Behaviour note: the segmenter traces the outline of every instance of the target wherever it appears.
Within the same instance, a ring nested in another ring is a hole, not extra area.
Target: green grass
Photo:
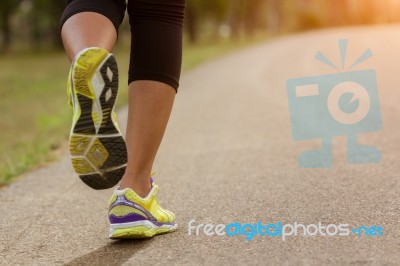
[[[71,118],[71,110],[67,104],[66,81],[69,65],[66,55],[59,53],[51,53],[12,55],[0,57],[0,168],[0,186],[9,184],[18,176],[27,171],[56,159],[60,156],[58,151],[64,150],[69,131]],[[228,41],[220,41],[212,44],[203,43],[196,45],[186,46],[184,50],[183,63],[183,70],[185,71],[207,60],[255,42],[257,40],[232,42]],[[121,77],[121,93],[119,99],[118,106],[126,105],[127,85],[128,53],[128,49],[121,47],[116,48],[116,57],[119,62]]]

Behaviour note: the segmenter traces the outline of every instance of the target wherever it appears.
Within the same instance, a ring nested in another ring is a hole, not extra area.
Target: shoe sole
[[[113,113],[118,92],[118,69],[114,56],[103,49],[97,48],[89,48],[80,53],[72,66],[71,77],[71,99],[74,111],[74,115],[69,142],[69,148],[73,167],[83,182],[94,189],[106,189],[115,186],[121,179],[125,171],[127,159],[127,152],[125,142],[113,118]]]
[[[110,236],[109,234],[110,239],[133,239],[150,238],[156,235],[170,233],[176,231],[178,226],[177,224],[173,225],[167,225],[157,226],[149,221],[144,221],[142,222],[133,222],[138,224],[130,227],[122,228],[116,228],[110,227]]]

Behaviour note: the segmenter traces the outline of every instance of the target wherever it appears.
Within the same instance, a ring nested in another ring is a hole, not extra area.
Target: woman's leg
[[[132,188],[139,196],[144,197],[148,194],[151,188],[150,180],[150,176],[154,160],[163,136],[172,108],[176,92],[171,86],[161,82],[146,80],[139,80],[132,82],[129,86],[129,107],[126,140],[128,152],[128,164],[120,185],[121,189],[128,187]]]
[[[106,17],[98,13],[92,12],[84,12],[73,15],[65,22],[62,28],[61,34],[65,49],[70,61],[72,61],[76,55],[82,50],[89,47],[97,47],[105,49],[110,52],[113,49],[117,39],[117,32],[111,21]]]
[[[68,83],[69,100],[73,108],[73,120],[69,143],[72,165],[84,183],[95,189],[103,189],[112,187],[118,183],[125,171],[127,156],[126,146],[113,115],[114,108],[118,90],[118,71],[115,59],[109,52],[113,49],[116,41],[118,28],[123,19],[126,8],[126,0],[70,0],[68,5],[64,12],[61,20],[62,30],[62,37],[67,54],[72,63]]]
[[[121,188],[131,187],[138,195],[145,197],[151,189],[150,176],[154,160],[165,131],[172,108],[180,76],[182,49],[182,30],[185,4],[185,0],[130,0],[128,6],[132,35],[131,61],[129,75],[129,109],[126,139],[128,151],[128,162],[126,170],[121,182]]]
[[[99,47],[111,51],[116,43],[118,29],[123,19],[126,8],[126,4],[125,0],[105,0],[101,1],[93,0],[68,0],[68,5],[64,11],[61,20],[62,29],[61,34],[65,49],[70,60],[72,61],[75,55],[82,50],[89,47]]]

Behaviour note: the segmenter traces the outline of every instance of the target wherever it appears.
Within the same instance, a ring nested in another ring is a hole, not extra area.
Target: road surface
[[[73,172],[67,153],[56,163],[27,174],[9,187],[0,191],[0,265],[259,265],[400,265],[400,67],[400,26],[327,30],[312,32],[279,38],[208,62],[184,74],[170,123],[154,168],[158,174],[154,177],[160,188],[159,199],[163,206],[175,212],[180,226],[177,232],[142,241],[113,241],[108,239],[107,201],[113,190],[94,191],[84,185]],[[340,65],[338,39],[349,39],[347,62],[352,62],[369,47],[374,55],[355,69],[376,69],[384,130],[360,135],[360,142],[378,147],[382,154],[381,164],[347,165],[345,158],[346,137],[336,137],[333,142],[334,165],[328,169],[301,169],[298,163],[298,155],[309,147],[318,147],[319,141],[297,142],[292,139],[286,85],[286,79],[339,72],[315,60],[315,54],[320,50],[336,64]],[[347,224],[351,227],[376,225],[383,228],[383,236],[305,236],[301,234],[288,237],[256,236],[248,242],[245,236],[207,236],[200,230],[200,236],[188,235],[188,222],[193,219],[197,220],[192,224],[227,224],[235,222],[255,224],[260,221],[264,224],[281,222],[285,224]],[[120,111],[121,125],[126,119],[126,108]]]

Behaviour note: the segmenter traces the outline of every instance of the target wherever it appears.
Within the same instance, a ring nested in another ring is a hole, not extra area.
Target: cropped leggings
[[[127,8],[129,16],[129,21],[131,28],[131,50],[129,72],[129,83],[136,80],[150,80],[159,81],[170,85],[177,90],[180,76],[182,55],[182,33],[185,4],[185,0],[79,0],[68,0],[68,5],[64,11],[61,20],[61,26],[72,16],[81,12],[95,12],[101,14],[109,19],[113,24],[117,32],[124,17],[125,11]]]

